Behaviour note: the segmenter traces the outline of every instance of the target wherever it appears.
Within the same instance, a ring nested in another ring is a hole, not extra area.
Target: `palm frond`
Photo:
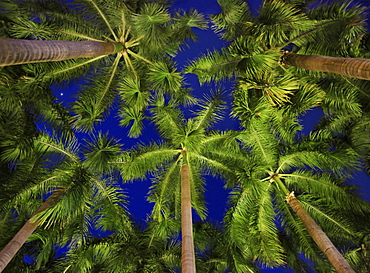
[[[128,154],[124,156],[122,162],[114,162],[117,168],[119,168],[122,173],[123,178],[127,180],[136,179],[140,178],[141,179],[145,178],[146,173],[150,173],[159,169],[165,163],[170,161],[181,152],[177,149],[175,149],[170,146],[154,144],[144,146],[140,146],[135,150],[128,152]]]
[[[220,33],[223,38],[227,40],[230,40],[237,36],[244,34],[244,23],[250,19],[250,12],[248,4],[244,1],[238,0],[220,0],[219,3],[222,9],[221,13],[211,16],[212,21],[214,25],[213,27],[216,32]]]
[[[109,171],[108,163],[112,161],[121,151],[121,144],[119,144],[117,140],[110,137],[106,134],[98,133],[97,135],[93,136],[91,141],[86,141],[83,150],[84,157],[83,166],[85,167],[93,173],[103,174]]]
[[[75,103],[73,107],[74,112],[76,113],[75,118],[75,126],[79,129],[86,131],[90,131],[94,129],[94,124],[102,121],[103,114],[106,114],[110,107],[113,102],[116,92],[115,92],[117,77],[116,73],[121,56],[122,55],[118,54],[115,59],[113,64],[111,68],[109,69],[108,74],[103,74],[95,77],[93,81],[91,78],[91,84],[86,86],[85,90],[80,96],[80,100]]]

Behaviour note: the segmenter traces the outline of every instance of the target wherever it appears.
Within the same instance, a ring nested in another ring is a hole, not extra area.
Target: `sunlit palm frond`
[[[119,60],[122,57],[118,54],[116,57],[112,66],[107,72],[109,74],[104,74],[96,75],[93,79],[87,80],[91,84],[85,86],[85,89],[81,95],[80,93],[80,99],[74,105],[73,110],[75,113],[75,126],[79,129],[85,131],[89,131],[93,130],[95,124],[102,121],[103,117],[107,112],[110,108],[116,95],[117,72]]]
[[[259,157],[262,165],[273,166],[278,159],[278,152],[276,140],[272,134],[267,132],[266,131],[267,124],[263,124],[263,120],[262,119],[259,125],[256,119],[256,122],[251,125],[244,134],[240,134],[238,138],[246,148],[248,150],[253,148],[253,153]]]
[[[36,150],[42,153],[51,152],[51,153],[59,155],[62,159],[63,160],[70,160],[73,162],[80,162],[80,160],[78,154],[79,145],[76,138],[73,139],[68,142],[67,143],[53,138],[46,134],[43,134],[39,136],[34,140]]]
[[[311,19],[325,22],[325,20],[330,23],[318,24],[317,30],[321,30],[312,34],[315,40],[303,43],[298,43],[301,48],[302,53],[323,55],[330,56],[349,56],[354,57],[358,56],[360,42],[365,32],[365,22],[366,12],[364,7],[360,5],[351,5],[350,2],[344,1],[338,1],[333,3],[327,2],[316,6],[308,11],[307,16]],[[321,43],[316,43],[317,39],[320,39]]]
[[[269,189],[271,186],[268,182],[262,183],[250,180],[245,184],[245,188],[236,193],[231,201],[233,205],[226,216],[230,239],[236,244],[243,244],[243,242],[251,247],[252,252],[257,258],[260,263],[271,266],[276,266],[283,263],[282,249],[277,236],[277,229],[274,222],[274,214]],[[248,233],[248,237],[244,235]]]
[[[170,146],[164,145],[152,144],[150,145],[137,147],[137,149],[129,152],[123,159],[122,163],[116,162],[111,164],[117,164],[116,166],[120,169],[124,178],[128,180],[133,179],[141,178],[141,179],[145,178],[146,173],[150,173],[157,170],[162,167],[161,165],[172,160],[172,159],[181,152],[177,149],[175,149]]]
[[[204,197],[205,185],[205,180],[201,175],[200,169],[199,165],[190,163],[189,161],[190,177],[190,184],[191,182],[190,188],[191,192],[192,206],[198,215],[204,221],[207,215],[207,209],[205,205]]]
[[[361,115],[362,110],[357,98],[357,90],[355,89],[343,80],[339,79],[325,79],[319,82],[319,86],[325,91],[325,97],[322,102],[321,105],[325,113],[332,115],[346,115],[357,116]]]
[[[79,215],[83,214],[85,210],[89,209],[91,205],[89,200],[92,194],[93,188],[89,187],[88,182],[91,178],[83,169],[78,168],[73,174],[69,176],[66,182],[71,185],[66,189],[64,189],[65,192],[63,194],[54,205],[32,217],[32,221],[38,221],[40,225],[44,226],[46,228],[53,226],[57,226],[62,227],[70,222]]]
[[[143,37],[140,41],[143,50],[152,50],[150,51],[161,50],[162,46],[166,47],[166,43],[168,40],[168,30],[165,26],[170,22],[171,18],[169,13],[167,9],[163,6],[159,4],[155,3],[148,3],[143,5],[141,9],[139,14],[134,15],[132,19],[135,28],[133,29],[135,37]],[[149,42],[150,46],[148,47]]]
[[[187,38],[187,39],[191,39],[196,41],[197,37],[191,30],[191,28],[196,27],[200,29],[207,29],[208,27],[207,22],[202,14],[195,10],[191,10],[187,12],[181,11],[175,12],[174,17],[174,21],[171,27],[171,34],[170,39],[176,41],[182,41]]]
[[[267,47],[272,47],[281,46],[286,43],[286,41],[300,34],[301,32],[306,31],[313,27],[313,22],[307,19],[305,15],[299,12],[299,10],[293,5],[288,4],[281,1],[264,1],[259,11],[258,19],[254,22],[246,22],[246,32],[253,36],[258,40],[265,42]]]
[[[83,151],[84,157],[83,166],[85,167],[93,173],[103,174],[104,173],[109,172],[109,167],[108,163],[112,161],[121,151],[121,146],[116,139],[110,137],[106,134],[98,133],[97,135],[93,136],[91,141],[86,141]]]
[[[201,84],[212,81],[212,80],[229,79],[233,77],[238,71],[236,68],[241,59],[239,56],[231,56],[225,48],[222,52],[217,51],[211,52],[191,62],[187,67],[184,72],[187,73],[193,73],[197,75],[199,80]]]
[[[178,92],[180,90],[183,80],[182,75],[170,64],[163,62],[157,62],[152,66],[150,67],[150,71],[148,75],[148,79],[151,83],[151,87],[155,90],[164,92],[169,94]]]
[[[174,207],[173,207],[175,214],[174,216],[177,217],[180,215],[180,208],[181,204],[179,199],[180,191],[179,161],[175,161],[167,166],[167,168],[165,168],[165,172],[160,172],[153,180],[150,192],[148,198],[149,202],[154,202],[151,218],[155,221],[161,222],[165,220],[172,215],[165,213],[169,208],[172,201]]]
[[[321,204],[319,203],[323,203],[323,200],[317,200],[317,198],[309,195],[300,195],[300,201],[307,211],[320,225],[331,238],[335,238],[337,236],[339,242],[346,238],[349,241],[354,241],[359,236],[358,232],[354,228],[352,224],[336,211],[334,209]]]
[[[94,195],[94,209],[100,213],[96,222],[96,228],[104,231],[111,230],[121,233],[123,237],[129,233],[131,229],[131,220],[129,219],[129,215],[127,211],[127,197],[124,191],[117,185],[112,185],[109,181],[94,179],[93,182],[96,192]]]
[[[324,173],[320,174],[313,174],[309,171],[295,171],[290,174],[285,174],[281,175],[290,190],[293,190],[299,192],[304,192],[316,195],[326,199],[328,203],[331,203],[337,206],[345,208],[351,208],[357,211],[363,211],[367,210],[365,201],[361,200],[357,196],[353,194],[352,187],[348,186],[343,186],[343,182],[337,179],[329,174]]]
[[[119,122],[120,125],[125,127],[130,126],[130,128],[128,132],[128,136],[134,138],[135,138],[139,137],[142,133],[143,128],[144,126],[143,122],[144,118],[144,115],[142,111],[136,108],[131,108],[127,106],[125,107],[119,111],[120,123]]]
[[[349,153],[341,152],[343,153],[328,152],[306,151],[299,152],[293,153],[280,157],[277,172],[282,172],[286,171],[291,168],[297,168],[307,166],[313,169],[320,170],[330,170],[337,173],[344,175],[345,173],[345,168],[354,169],[357,164],[355,155],[349,151]]]
[[[151,109],[152,114],[152,118],[160,133],[165,139],[169,139],[174,140],[183,137],[185,133],[183,126],[184,122],[183,118],[183,114],[181,112],[177,103],[171,101],[167,104],[164,100],[164,98],[159,98],[155,103],[155,108]],[[179,143],[176,144],[179,145]]]
[[[199,110],[195,111],[197,117],[193,118],[194,123],[191,129],[195,131],[203,129],[207,129],[214,123],[222,119],[221,111],[225,109],[225,105],[223,99],[223,95],[221,90],[217,90],[216,92],[211,93],[211,95],[205,97],[203,103],[198,105],[200,106]]]
[[[250,10],[248,5],[245,1],[237,0],[220,0],[219,3],[222,9],[221,13],[214,15],[211,17],[214,24],[215,31],[220,33],[223,38],[230,40],[237,36],[244,34],[244,22],[251,20],[250,15]]]

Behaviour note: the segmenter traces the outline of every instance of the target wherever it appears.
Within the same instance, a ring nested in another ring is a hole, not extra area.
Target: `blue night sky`
[[[205,53],[214,49],[218,49],[225,45],[225,42],[220,40],[216,34],[210,30],[195,30],[198,37],[198,42],[189,42],[189,48],[181,52],[175,59],[178,63],[180,69],[184,67],[189,61]],[[213,222],[217,221],[221,221],[226,210],[226,205],[228,192],[223,187],[223,181],[208,176],[205,197],[208,204],[208,220]],[[129,204],[128,208],[137,221],[145,220],[152,207],[146,200],[146,196],[150,185],[150,181],[137,182],[123,185],[127,192]],[[139,141],[145,143],[158,139],[158,135],[150,124],[145,127],[143,135],[140,139],[129,139],[127,136],[127,129],[118,126],[118,119],[115,118],[116,113],[112,112],[108,119],[102,123],[98,130],[107,131],[112,135],[121,140],[124,144],[124,148],[129,148]],[[174,9],[180,8],[186,10],[195,9],[206,15],[219,13],[221,10],[216,0],[174,0]],[[73,98],[78,87],[76,83],[67,89],[60,87],[54,89],[55,93],[60,100],[68,104]],[[186,81],[190,83],[195,97],[201,98],[203,93],[209,92],[210,86],[200,86],[195,75],[186,75]],[[318,110],[311,110],[305,116],[301,117],[304,122],[304,134],[312,129],[322,113]],[[359,185],[366,194],[362,195],[368,200],[370,200],[370,178],[363,174],[360,174],[354,178],[355,183]],[[226,116],[224,120],[217,128],[223,130],[229,129],[240,129],[237,121]],[[284,272],[289,273],[294,271],[285,269],[262,269],[263,273],[272,272]],[[251,4],[254,13],[256,12],[261,2],[260,0],[247,1]],[[230,93],[231,95],[231,84],[224,84]],[[370,4],[366,0],[362,3]]]

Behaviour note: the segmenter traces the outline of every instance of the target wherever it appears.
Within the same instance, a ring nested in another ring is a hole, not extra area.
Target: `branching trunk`
[[[0,253],[0,272],[2,272],[19,250],[26,241],[32,234],[38,226],[38,222],[31,222],[30,218],[12,239],[4,248]],[[33,216],[45,210],[58,201],[60,197],[65,191],[62,189],[57,189],[38,209]]]
[[[334,268],[338,273],[355,273],[355,272],[333,244],[321,228],[317,224],[303,207],[299,201],[295,197],[293,192],[287,198],[287,202],[300,219],[309,233],[320,249],[326,256]]]
[[[191,202],[190,181],[189,167],[187,164],[183,164],[181,168],[181,211],[182,233],[182,273],[195,273],[196,271],[195,261],[194,244],[193,239]]]
[[[118,43],[114,43],[90,41],[56,41],[34,40],[24,40],[18,39],[0,38],[0,66],[4,66],[38,62],[57,61],[78,58],[88,58],[112,54],[117,52],[123,50],[123,46]]]
[[[281,62],[282,64],[296,67],[309,70],[323,72],[329,72],[342,75],[360,79],[370,80],[370,59],[348,58],[331,57],[311,55],[296,54],[294,53],[286,52],[281,58]]]

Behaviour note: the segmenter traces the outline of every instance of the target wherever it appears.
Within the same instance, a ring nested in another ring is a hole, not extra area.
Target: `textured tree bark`
[[[38,226],[38,222],[31,222],[29,219],[12,239],[4,248],[0,253],[0,272],[2,272],[11,260],[26,241],[32,234]],[[64,192],[64,189],[57,189],[38,209],[33,216],[43,211],[52,205],[55,204]]]
[[[112,54],[124,49],[122,45],[118,43],[114,43],[90,41],[56,41],[34,40],[24,40],[18,39],[0,38],[0,66],[4,66],[38,62],[57,61],[78,58],[88,58]]]
[[[295,53],[286,52],[281,58],[281,62],[282,64],[296,67],[314,71],[325,72],[329,72],[342,75],[356,78],[361,79],[370,80],[370,59],[348,58],[342,58],[321,56],[311,55],[295,54]]]
[[[321,228],[317,224],[307,212],[296,198],[292,192],[287,198],[287,202],[300,219],[313,239],[316,243],[320,249],[326,256],[331,264],[338,273],[355,273],[355,272],[333,244]]]
[[[195,273],[196,271],[195,261],[194,244],[193,239],[191,202],[190,181],[189,167],[187,164],[183,164],[181,168],[181,211],[182,233],[182,273]]]

